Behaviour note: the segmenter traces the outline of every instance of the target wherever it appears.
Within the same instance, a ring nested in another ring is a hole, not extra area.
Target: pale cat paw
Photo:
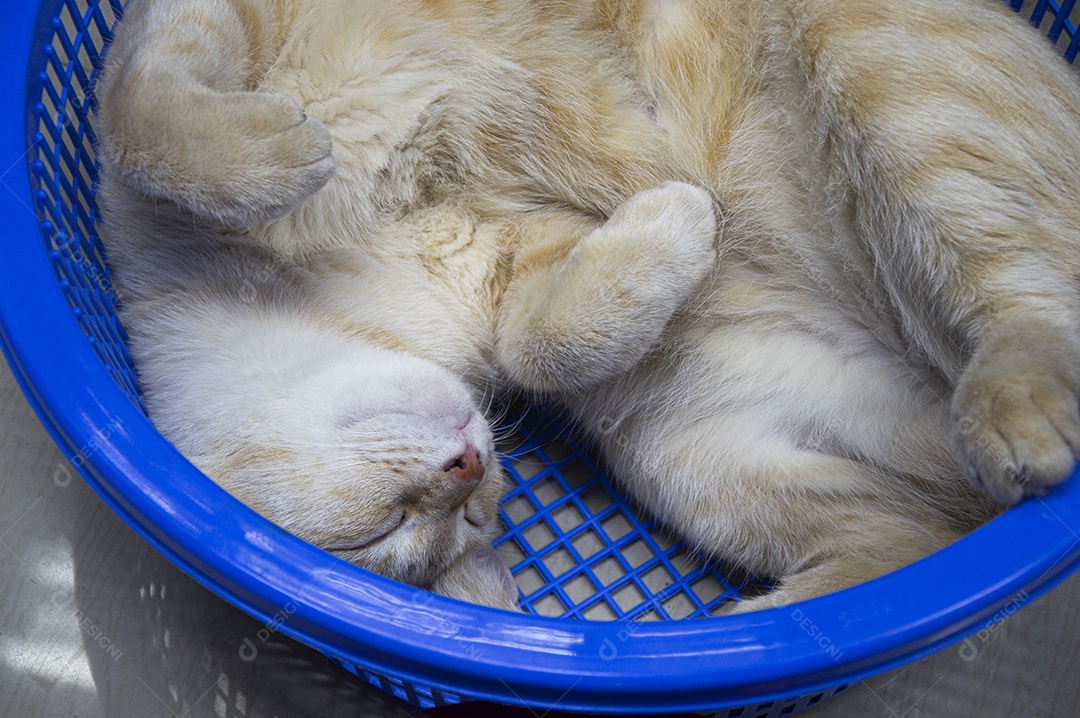
[[[219,166],[230,168],[228,174],[220,178],[220,189],[215,192],[211,209],[214,216],[228,224],[249,226],[274,219],[294,210],[329,181],[335,170],[330,134],[320,121],[305,114],[293,100],[282,95],[259,93],[233,93],[218,96],[216,101],[226,108],[236,126],[230,136],[232,160]]]
[[[1080,452],[1080,420],[1075,380],[1066,365],[1055,367],[1048,360],[1053,351],[1036,357],[1027,352],[1000,352],[975,363],[962,378],[952,404],[954,444],[964,467],[974,484],[1000,501],[1014,503],[1026,497],[1043,495],[1070,476]]]
[[[645,246],[629,254],[636,257],[639,263],[657,276],[659,304],[670,304],[672,299],[680,300],[697,286],[713,267],[717,256],[716,243],[716,217],[712,198],[706,190],[683,182],[669,181],[656,188],[640,191],[617,208],[608,221],[605,230],[612,234],[620,233],[628,239]]]
[[[483,546],[464,554],[435,580],[431,588],[433,592],[470,603],[513,611],[520,610],[518,604],[519,591],[509,570],[491,546]]]
[[[610,380],[635,367],[657,345],[670,320],[715,267],[717,226],[712,198],[705,190],[685,183],[671,182],[636,193],[622,203],[603,224],[579,239],[565,259],[555,263],[536,262],[531,271],[520,273],[502,301],[495,345],[500,363],[509,378],[522,387],[543,391],[573,391]]]
[[[302,204],[329,181],[335,170],[330,133],[320,121],[305,114],[295,101],[283,95],[251,92],[212,92],[200,89],[180,93],[154,108],[157,117],[146,123],[147,135],[133,127],[112,137],[112,155],[129,182],[149,195],[170,199],[195,214],[230,227],[251,227],[285,215]]]

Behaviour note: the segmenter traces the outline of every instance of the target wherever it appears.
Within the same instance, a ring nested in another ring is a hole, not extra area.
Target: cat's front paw
[[[465,553],[436,579],[431,588],[432,592],[467,602],[512,611],[520,610],[518,606],[519,591],[509,570],[491,547],[486,545]]]
[[[229,225],[250,226],[277,218],[300,206],[308,197],[323,187],[332,176],[335,168],[330,133],[320,121],[305,114],[295,101],[283,95],[243,92],[216,95],[213,101],[235,127],[222,138],[228,148],[221,148],[224,157],[205,157],[213,165],[203,165],[197,174],[207,176],[210,195],[205,199],[204,212]]]
[[[638,262],[637,270],[651,275],[656,286],[654,291],[665,312],[669,311],[697,286],[713,267],[716,259],[716,220],[713,200],[706,190],[683,182],[669,181],[657,187],[638,192],[618,207],[609,219],[604,231],[612,237],[625,237],[621,255]]]
[[[250,227],[281,217],[299,206],[329,181],[335,170],[330,133],[320,121],[305,114],[295,101],[283,95],[252,92],[215,92],[200,88],[188,88],[130,108],[131,122],[117,121],[115,112],[103,141],[107,156],[130,185],[148,196],[170,200],[201,217],[229,227]]]
[[[1005,352],[974,363],[961,379],[952,403],[953,442],[960,459],[974,484],[1000,501],[1014,503],[1026,497],[1043,495],[1070,475],[1080,451],[1080,421],[1075,382],[1069,370],[1048,365],[1044,357],[1037,358],[1026,352]]]
[[[503,299],[496,336],[496,355],[507,376],[519,386],[538,391],[575,391],[611,380],[638,365],[660,340],[670,320],[715,268],[717,225],[712,197],[705,190],[681,182],[669,182],[634,194],[617,207],[605,223],[582,237],[564,259],[550,264],[538,259],[518,276]]]

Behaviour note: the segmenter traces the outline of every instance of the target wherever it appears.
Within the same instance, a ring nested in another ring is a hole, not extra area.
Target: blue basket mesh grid
[[[1080,51],[1080,38],[1077,34],[1075,6],[1077,0],[1063,0],[1059,2],[1052,0],[1007,0],[1008,4],[1015,10],[1029,16],[1031,24],[1043,30],[1050,41],[1054,43],[1068,61],[1073,62]]]
[[[522,592],[525,609],[538,615],[597,620],[666,620],[709,616],[730,600],[765,587],[758,579],[708,562],[633,509],[616,492],[589,454],[571,444],[556,415],[529,413],[515,418],[511,425],[517,427],[513,450],[506,453],[506,465],[516,485],[503,500],[502,513],[507,530],[496,542],[496,548],[513,573]]]
[[[532,614],[591,619],[660,619],[707,616],[736,592],[756,586],[751,578],[727,575],[684,550],[621,501],[586,454],[580,454],[553,426],[531,426],[519,437],[507,463],[518,484],[503,503],[508,530],[496,547],[512,567]],[[85,341],[127,400],[142,409],[121,324],[117,321],[104,256],[95,230],[94,185],[96,179],[92,127],[95,61],[123,4],[115,0],[100,4],[63,0],[50,3],[49,39],[32,62],[42,67],[29,93],[31,150],[27,157],[33,186],[30,196],[55,280]],[[464,696],[370,669],[379,664],[328,650],[367,681],[416,705],[430,706],[456,702]],[[1069,17],[1075,2],[1027,2],[1033,20],[1071,59],[1076,53],[1076,27]],[[831,689],[729,710],[722,715],[787,715],[839,690]],[[1070,557],[1066,551],[1050,568]]]

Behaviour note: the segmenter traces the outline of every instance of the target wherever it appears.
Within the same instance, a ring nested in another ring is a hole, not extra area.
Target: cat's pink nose
[[[476,448],[467,442],[464,452],[448,468],[449,473],[456,479],[464,483],[473,483],[478,481],[484,477],[484,467],[480,459]]]

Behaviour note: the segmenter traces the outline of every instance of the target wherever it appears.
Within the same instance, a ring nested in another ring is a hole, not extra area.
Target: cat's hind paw
[[[1001,502],[1014,503],[1026,497],[1043,495],[1070,475],[1080,452],[1080,418],[1075,387],[1066,372],[1056,372],[1025,354],[1012,355],[1005,353],[974,367],[965,374],[953,399],[953,442],[962,464],[975,485]]]

